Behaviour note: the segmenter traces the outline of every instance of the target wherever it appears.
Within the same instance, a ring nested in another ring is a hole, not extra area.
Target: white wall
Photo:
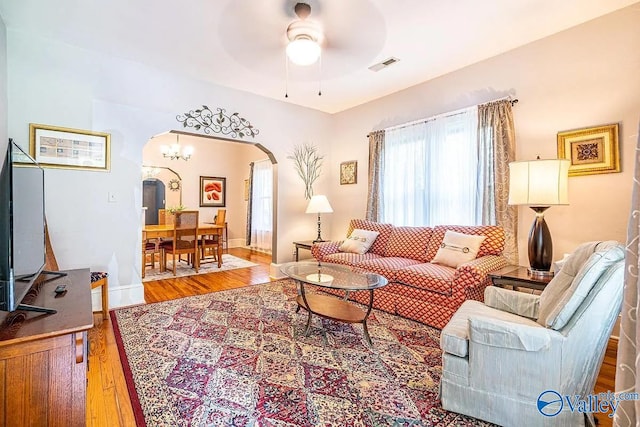
[[[291,261],[291,242],[314,235],[315,221],[304,213],[303,185],[286,158],[296,144],[311,140],[325,153],[332,129],[330,115],[243,92],[187,79],[131,62],[39,38],[20,32],[8,31],[9,117],[9,135],[24,147],[28,147],[28,126],[30,122],[109,132],[112,138],[110,173],[47,169],[46,174],[46,204],[52,241],[61,269],[87,267],[109,271],[112,307],[141,302],[143,297],[140,274],[141,260],[140,248],[142,200],[140,183],[143,147],[152,136],[171,129],[182,130],[182,124],[176,121],[175,116],[205,104],[213,108],[225,108],[229,113],[237,111],[261,131],[255,140],[273,152],[278,162],[278,229],[277,262]],[[107,203],[108,192],[116,194],[116,203]],[[321,192],[325,184],[322,180],[315,187]]]
[[[331,147],[331,201],[336,211],[332,216],[333,238],[343,238],[350,218],[363,217],[366,206],[368,146],[367,134],[371,131],[485,102],[508,95],[515,95],[520,101],[514,108],[518,160],[557,157],[556,133],[560,131],[619,122],[622,163],[622,173],[571,177],[569,183],[570,205],[551,207],[545,215],[553,237],[555,258],[573,250],[579,243],[590,240],[613,239],[624,242],[630,205],[635,145],[640,114],[640,31],[638,6],[632,6],[563,32],[403,91],[335,115],[335,132]],[[520,208],[519,233],[520,263],[528,266],[526,243],[529,229],[534,217],[530,208]],[[339,186],[337,175],[340,161],[358,159],[358,184]],[[379,73],[392,73],[393,67]],[[428,54],[429,47],[424,45],[424,54]]]

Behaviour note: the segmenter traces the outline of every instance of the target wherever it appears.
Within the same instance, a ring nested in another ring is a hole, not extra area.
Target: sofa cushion
[[[394,227],[393,225],[360,219],[351,219],[347,233],[347,237],[351,234],[353,230],[358,229],[376,231],[380,234],[378,236],[375,240],[368,253],[372,253],[383,256],[385,252],[391,233]]]
[[[385,256],[390,257],[396,257],[409,258],[423,262],[427,261],[426,257],[427,247],[433,230],[429,227],[412,227],[403,226],[399,227],[395,227],[391,233],[388,244],[386,248]]]
[[[447,230],[441,245],[432,261],[434,263],[446,265],[457,269],[460,265],[475,259],[482,243],[486,237],[478,235],[470,235]]]
[[[591,254],[587,260],[581,267],[571,282],[571,284],[553,303],[549,303],[548,299],[549,295],[545,296],[545,308],[544,312],[541,311],[538,322],[544,326],[557,330],[561,329],[566,325],[605,271],[614,264],[624,259],[624,249],[618,242],[612,241],[602,242],[595,246],[595,252]],[[565,264],[569,263],[574,264],[570,257]],[[564,265],[561,272],[565,269]],[[575,257],[579,259],[582,257]]]
[[[443,241],[446,231],[449,230],[464,234],[477,235],[482,235],[486,237],[479,249],[477,257],[481,257],[487,255],[501,255],[503,250],[505,237],[503,228],[499,226],[486,225],[474,226],[446,225],[434,226],[427,249],[426,260],[431,261],[435,256]]]
[[[396,271],[396,281],[417,288],[449,295],[451,295],[456,269],[447,266],[429,263],[422,263],[402,268]]]
[[[354,229],[341,245],[340,244],[339,250],[343,252],[347,252],[361,254],[368,252],[368,251],[376,239],[380,232],[375,231],[358,229]]]
[[[396,271],[405,267],[413,265],[420,264],[420,261],[414,260],[409,258],[393,257],[382,257],[361,261],[356,263],[356,267],[377,273],[385,276],[388,280],[393,281],[396,279]]]
[[[322,261],[325,262],[354,266],[358,263],[367,260],[371,259],[382,258],[381,256],[370,252],[363,254],[357,254],[345,252],[337,252],[339,253],[330,254],[325,256]]]

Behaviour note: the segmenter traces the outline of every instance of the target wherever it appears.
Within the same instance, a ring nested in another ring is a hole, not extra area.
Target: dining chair
[[[149,265],[152,269],[155,268],[155,258],[159,251],[159,241],[155,239],[146,239],[146,231],[143,231],[142,244],[142,278],[145,278],[146,269]],[[151,261],[147,262],[147,256],[150,255],[150,260]]]
[[[211,234],[209,235],[203,235],[200,240],[199,244],[201,252],[200,256],[202,260],[206,259],[207,250],[212,253],[213,260],[217,261],[217,254],[218,246],[222,244],[221,234]],[[226,209],[218,209],[217,214],[214,221],[215,225],[218,225],[224,227],[226,223]]]
[[[176,271],[177,264],[176,255],[178,255],[178,260],[181,255],[185,254],[189,255],[188,261],[191,262],[197,274],[199,266],[198,241],[198,234],[199,211],[185,211],[176,212],[173,227],[173,239],[169,241],[160,241],[159,246],[161,253],[161,271],[165,271],[166,267],[167,255],[171,254],[173,261],[172,271],[175,277]]]

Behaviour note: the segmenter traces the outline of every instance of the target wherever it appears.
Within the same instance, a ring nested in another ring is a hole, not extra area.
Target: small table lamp
[[[318,217],[317,224],[317,238],[313,242],[315,243],[324,241],[321,236],[321,224],[320,213],[332,213],[333,209],[329,203],[327,197],[323,195],[314,195],[310,200],[305,213],[317,213]]]
[[[532,276],[548,276],[553,274],[549,271],[552,263],[553,253],[552,239],[544,218],[544,211],[553,205],[568,205],[568,171],[571,161],[563,159],[539,160],[539,156],[537,160],[516,162],[509,163],[510,174],[509,205],[523,205],[528,206],[537,213],[529,234],[528,247],[528,254]]]

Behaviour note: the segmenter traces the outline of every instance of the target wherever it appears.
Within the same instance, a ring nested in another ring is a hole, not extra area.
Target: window
[[[253,173],[251,187],[252,185],[251,240],[251,247],[257,250],[267,252],[271,252],[272,248],[273,198],[273,180],[272,165],[269,160],[262,160],[254,163]]]
[[[381,157],[381,192],[380,215],[382,221],[396,225],[419,226],[433,226],[439,224],[453,224],[468,225],[479,224],[481,220],[481,202],[476,186],[478,178],[477,127],[477,106],[445,116],[439,116],[420,123],[388,129],[385,135],[385,142]]]

